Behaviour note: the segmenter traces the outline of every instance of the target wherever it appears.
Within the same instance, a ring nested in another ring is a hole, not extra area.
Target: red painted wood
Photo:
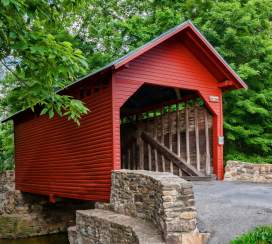
[[[205,38],[193,24],[192,22],[188,21],[180,25],[165,33],[161,36],[144,45],[136,51],[118,61],[114,64],[115,70],[123,66],[127,67],[130,65],[129,62],[144,54],[148,51],[157,46],[166,42],[173,37],[177,37],[185,43],[198,58],[202,60],[204,65],[209,68],[212,73],[218,78],[218,81],[224,81],[230,78],[234,83],[234,89],[247,88],[247,86],[241,78],[237,75],[220,55]]]
[[[213,144],[213,156],[214,172],[220,180],[223,176],[223,147],[218,145],[218,136],[223,135],[222,118],[222,104],[221,91],[218,87],[218,82],[204,64],[188,49],[186,44],[180,39],[174,37],[146,52],[130,62],[128,68],[117,70],[114,75],[113,82],[114,87],[113,92],[114,104],[113,108],[114,142],[115,146],[114,159],[114,168],[119,170],[120,166],[120,109],[127,99],[134,93],[144,84],[151,84],[197,91],[204,100],[214,117],[214,124],[213,129],[214,133]],[[211,103],[208,98],[212,95],[220,98],[218,103]]]
[[[16,188],[21,191],[54,196],[100,201],[109,201],[112,165],[112,93],[111,84],[105,89],[101,89],[97,92],[85,97],[83,100],[92,112],[82,118],[80,127],[68,120],[55,117],[52,121],[45,116],[35,117],[31,119],[23,118],[19,120],[15,120],[15,142],[16,174]],[[79,98],[79,86],[67,91],[72,95]],[[90,81],[86,81],[85,88],[91,88],[95,86]]]
[[[222,91],[218,81],[224,82],[227,77],[228,82],[234,82],[242,88],[243,84],[228,67],[222,67],[225,61],[221,60],[219,65],[213,65],[218,59],[217,54],[210,50],[207,43],[201,47],[206,42],[197,32],[191,24],[187,23],[176,31],[147,46],[140,51],[114,65],[117,70],[112,72],[111,81],[107,88],[94,92],[83,100],[92,112],[82,118],[80,128],[72,122],[57,117],[51,120],[45,116],[37,117],[32,113],[28,111],[14,118],[15,132],[16,188],[22,191],[47,195],[53,200],[55,196],[98,201],[108,201],[110,195],[111,173],[112,169],[120,169],[120,108],[144,83],[195,91],[203,98],[207,106],[213,115],[213,164],[214,172],[219,179],[223,179],[223,146],[218,144],[218,137],[223,135]],[[90,79],[83,80],[64,91],[65,93],[79,98],[79,87],[94,88],[106,73],[102,73]],[[209,102],[209,96],[219,96],[219,102]],[[191,31],[190,38],[186,37],[187,31]],[[179,31],[185,31],[180,36]]]

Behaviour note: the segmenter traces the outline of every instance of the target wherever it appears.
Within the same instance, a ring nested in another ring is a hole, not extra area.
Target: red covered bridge
[[[219,179],[223,179],[223,129],[222,92],[226,90],[246,88],[245,84],[200,33],[191,22],[186,22],[165,33],[136,50],[95,72],[84,77],[61,91],[84,101],[91,112],[82,118],[80,128],[64,118],[56,118],[50,120],[47,116],[40,116],[28,110],[20,112],[8,118],[14,120],[15,137],[16,188],[24,192],[48,195],[52,198],[59,197],[101,201],[109,201],[111,178],[111,171],[123,168],[162,171],[169,171],[184,177],[194,176],[201,177],[215,175]]]

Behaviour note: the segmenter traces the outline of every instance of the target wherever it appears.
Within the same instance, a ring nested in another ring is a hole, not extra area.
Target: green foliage
[[[0,124],[0,172],[7,170],[13,169],[14,165],[13,152],[13,128],[11,123],[6,123],[4,124]]]
[[[47,112],[51,118],[55,112],[61,116],[64,114],[78,123],[80,115],[88,111],[82,102],[76,101],[76,107],[72,97],[56,94],[56,90],[62,88],[74,80],[80,75],[86,72],[88,65],[80,49],[74,47],[73,43],[69,41],[73,38],[69,32],[69,24],[72,24],[68,18],[69,13],[73,12],[81,1],[69,1],[55,0],[57,1],[35,0],[27,1],[1,0],[0,5],[0,59],[1,63],[9,72],[8,77],[2,81],[2,85],[7,87],[5,97],[2,102],[2,105],[11,112],[30,107],[33,111],[36,104],[46,108],[42,111]],[[13,62],[10,62],[10,57],[12,57]]]
[[[77,46],[72,35],[73,25],[86,1],[55,0],[51,1],[43,0],[0,0],[0,62],[1,70],[5,70],[5,75],[0,84],[0,119],[3,119],[2,114],[10,114],[29,107],[34,110],[37,106],[43,108],[42,113],[47,114],[51,119],[56,113],[60,116],[65,116],[78,124],[82,114],[86,114],[88,110],[81,101],[71,98],[73,97],[56,94],[56,90],[60,89],[86,72],[88,68],[88,64],[81,50]],[[0,125],[0,169],[5,170],[13,167],[13,136],[11,124]]]
[[[230,242],[232,244],[271,244],[272,242],[272,226],[261,226],[254,229],[254,230],[240,236]]]

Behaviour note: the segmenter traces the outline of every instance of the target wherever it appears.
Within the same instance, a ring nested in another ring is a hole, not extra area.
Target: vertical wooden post
[[[139,149],[139,160],[137,169],[142,169],[140,170],[144,169],[144,143],[141,137],[142,130],[142,126],[141,122],[140,122],[137,129],[137,142]]]
[[[131,151],[129,147],[128,149],[128,160],[127,158],[128,164],[128,169],[131,169]]]
[[[133,156],[133,169],[136,170],[137,168],[137,156],[136,158],[137,148],[136,143],[134,140],[133,147],[133,153],[134,151]]]
[[[195,115],[195,129],[196,145],[196,156],[197,170],[200,171],[200,156],[199,141],[199,133],[198,118],[198,107],[196,106],[194,110],[195,110],[194,117]]]
[[[130,160],[131,164],[131,170],[135,169],[134,168],[134,149],[133,142],[131,142],[131,162]]]
[[[181,150],[180,146],[181,148],[180,141],[180,117],[179,104],[176,104],[176,128],[177,144],[177,154],[180,158],[181,154],[181,151],[180,148]],[[182,172],[180,168],[179,169],[179,176],[182,176]]]
[[[140,153],[140,169],[142,169],[143,171],[144,167],[144,142],[141,138],[140,140],[140,145],[139,149]]]
[[[158,154],[157,149],[154,149],[154,155],[155,167],[155,171],[159,171],[158,164]],[[154,127],[154,138],[157,139],[157,130],[158,118],[156,117],[156,113],[155,111],[155,115],[154,124],[155,122]]]
[[[169,148],[172,152],[173,149],[172,142],[172,123],[171,110],[171,106],[170,104],[168,111],[168,119],[169,135]],[[170,172],[173,173],[173,163],[174,162],[170,161]]]
[[[208,113],[206,109],[204,114],[205,118],[205,136],[206,152],[206,174],[209,175],[210,175],[211,171],[210,173],[210,147],[209,132],[208,117]]]
[[[151,171],[152,171],[152,158],[151,147],[149,143],[148,146],[148,170]]]
[[[223,154],[223,145],[219,145],[219,137],[224,135],[223,134],[223,119],[222,98],[222,94],[221,90],[214,90],[212,93],[213,96],[217,96],[219,97],[219,101],[213,102],[210,101],[210,94],[206,94],[199,91],[201,96],[204,100],[206,102],[206,106],[212,111],[213,115],[213,157],[213,173],[215,173],[218,179],[222,180],[224,175]]]
[[[148,142],[147,148],[148,146],[148,170],[151,171],[152,171],[152,157],[151,146]],[[147,132],[151,131],[150,130],[149,122],[147,122],[147,126],[146,129],[147,127]]]
[[[219,145],[219,137],[222,136],[223,136],[223,120],[222,101],[222,96],[220,96],[220,102],[218,108],[219,106],[219,112],[215,114],[214,113],[213,120],[213,166],[214,172],[219,180],[222,180],[224,176],[223,156],[223,145]]]
[[[163,113],[163,108],[162,106],[161,113],[161,143],[164,144],[164,128]],[[162,169],[164,173],[165,171],[165,159],[163,155],[162,156]]]
[[[185,121],[186,137],[186,159],[188,164],[190,165],[190,133],[189,135],[190,131],[189,116],[189,111],[187,103],[185,106]]]
[[[142,169],[144,169],[145,161],[145,149],[144,151],[145,145],[143,139],[141,138],[141,134],[143,130],[143,124],[141,121],[141,127],[140,125],[139,130],[140,146],[140,158],[141,158],[140,160],[141,164],[140,169],[144,170]]]

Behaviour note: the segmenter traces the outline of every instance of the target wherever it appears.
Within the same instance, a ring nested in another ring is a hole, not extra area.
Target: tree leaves
[[[60,99],[56,99],[55,91],[63,87],[68,84],[79,76],[85,73],[88,65],[82,52],[71,43],[65,39],[71,39],[68,32],[62,31],[61,37],[58,33],[58,29],[63,26],[61,21],[63,16],[62,12],[55,11],[57,7],[60,11],[68,8],[69,4],[67,1],[53,1],[55,2],[42,1],[38,2],[34,0],[32,1],[22,1],[18,13],[11,12],[12,7],[5,4],[1,7],[0,14],[3,17],[0,19],[6,26],[6,31],[8,34],[6,43],[9,44],[9,49],[2,53],[3,57],[10,55],[19,61],[14,68],[14,72],[10,74],[10,77],[14,76],[12,85],[9,79],[9,85],[13,88],[8,90],[5,98],[10,104],[11,112],[29,107],[33,109],[37,103],[41,103],[49,109],[43,111],[48,113],[51,119],[55,113],[62,114],[57,110],[60,106],[63,109],[69,109],[72,98]],[[56,23],[51,23],[53,19]],[[77,118],[74,122],[78,122]],[[76,118],[81,116],[79,114]]]

